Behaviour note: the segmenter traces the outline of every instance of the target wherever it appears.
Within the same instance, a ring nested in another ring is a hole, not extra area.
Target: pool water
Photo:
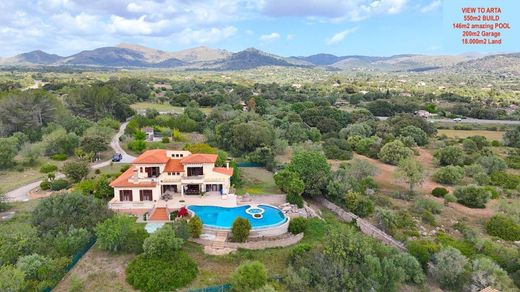
[[[280,209],[266,205],[259,205],[257,206],[264,210],[262,218],[256,219],[250,214],[246,213],[246,210],[252,206],[247,205],[235,207],[200,206],[196,205],[192,205],[187,208],[193,212],[198,216],[199,216],[205,226],[209,227],[230,229],[234,221],[238,216],[246,219],[250,222],[252,229],[270,227],[279,225],[285,223],[287,219]]]

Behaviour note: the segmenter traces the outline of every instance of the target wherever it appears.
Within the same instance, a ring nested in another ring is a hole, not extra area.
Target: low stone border
[[[45,198],[51,196],[51,195],[56,192],[50,191],[43,191],[38,187],[29,191],[27,195],[28,195],[30,199],[34,199]]]
[[[285,247],[293,245],[297,243],[303,239],[304,234],[301,233],[296,235],[289,235],[283,238],[269,239],[258,240],[250,241],[242,243],[234,242],[225,242],[219,243],[219,248],[236,249],[259,250],[270,248]],[[214,245],[215,241],[202,239],[198,238],[199,239],[190,239],[190,241],[200,244],[204,246],[210,246]]]

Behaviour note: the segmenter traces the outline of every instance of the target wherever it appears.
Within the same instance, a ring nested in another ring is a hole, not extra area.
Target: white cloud
[[[174,38],[180,42],[186,44],[201,44],[216,43],[222,41],[231,37],[238,31],[236,27],[232,26],[229,26],[221,28],[216,28],[216,27],[208,29],[194,30],[188,28],[179,33],[174,35]]]
[[[423,6],[420,10],[422,13],[426,13],[434,11],[441,7],[442,3],[441,0],[433,0],[432,2],[427,5]]]
[[[337,44],[341,42],[350,34],[356,31],[357,31],[358,27],[354,27],[354,28],[347,29],[343,31],[337,33],[332,36],[331,38],[327,39],[326,44],[329,45],[333,45]]]
[[[260,36],[260,41],[265,42],[270,42],[278,40],[280,38],[280,34],[276,32],[274,32],[270,34],[265,34]]]
[[[146,20],[146,16],[142,16],[137,19],[128,19],[118,16],[113,15],[111,18],[111,22],[112,22],[109,26],[109,30],[114,33],[119,33],[129,35],[150,35],[158,33],[164,34],[167,29],[171,23],[167,20],[160,20],[156,22],[150,22]]]

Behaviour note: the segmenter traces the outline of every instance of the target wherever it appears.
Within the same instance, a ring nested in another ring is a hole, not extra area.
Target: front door
[[[185,194],[190,195],[199,195],[201,191],[200,190],[200,185],[196,184],[189,184],[185,186]]]

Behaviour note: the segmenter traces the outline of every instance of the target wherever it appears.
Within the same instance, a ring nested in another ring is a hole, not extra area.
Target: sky
[[[12,56],[21,53],[36,50],[67,56],[84,50],[124,43],[138,44],[167,51],[173,51],[200,46],[225,49],[235,52],[251,47],[284,56],[301,56],[319,53],[329,53],[337,55],[371,55],[384,56],[413,53],[433,55],[478,52],[520,52],[520,38],[512,36],[520,35],[520,20],[514,20],[514,15],[520,14],[520,1],[514,0],[316,0],[138,0],[0,0],[0,57]],[[470,46],[461,44],[459,31],[451,29],[451,23],[461,18],[460,7],[477,4],[494,7],[498,2],[504,10],[502,17],[511,23],[512,29],[505,34],[503,44],[498,46]]]

